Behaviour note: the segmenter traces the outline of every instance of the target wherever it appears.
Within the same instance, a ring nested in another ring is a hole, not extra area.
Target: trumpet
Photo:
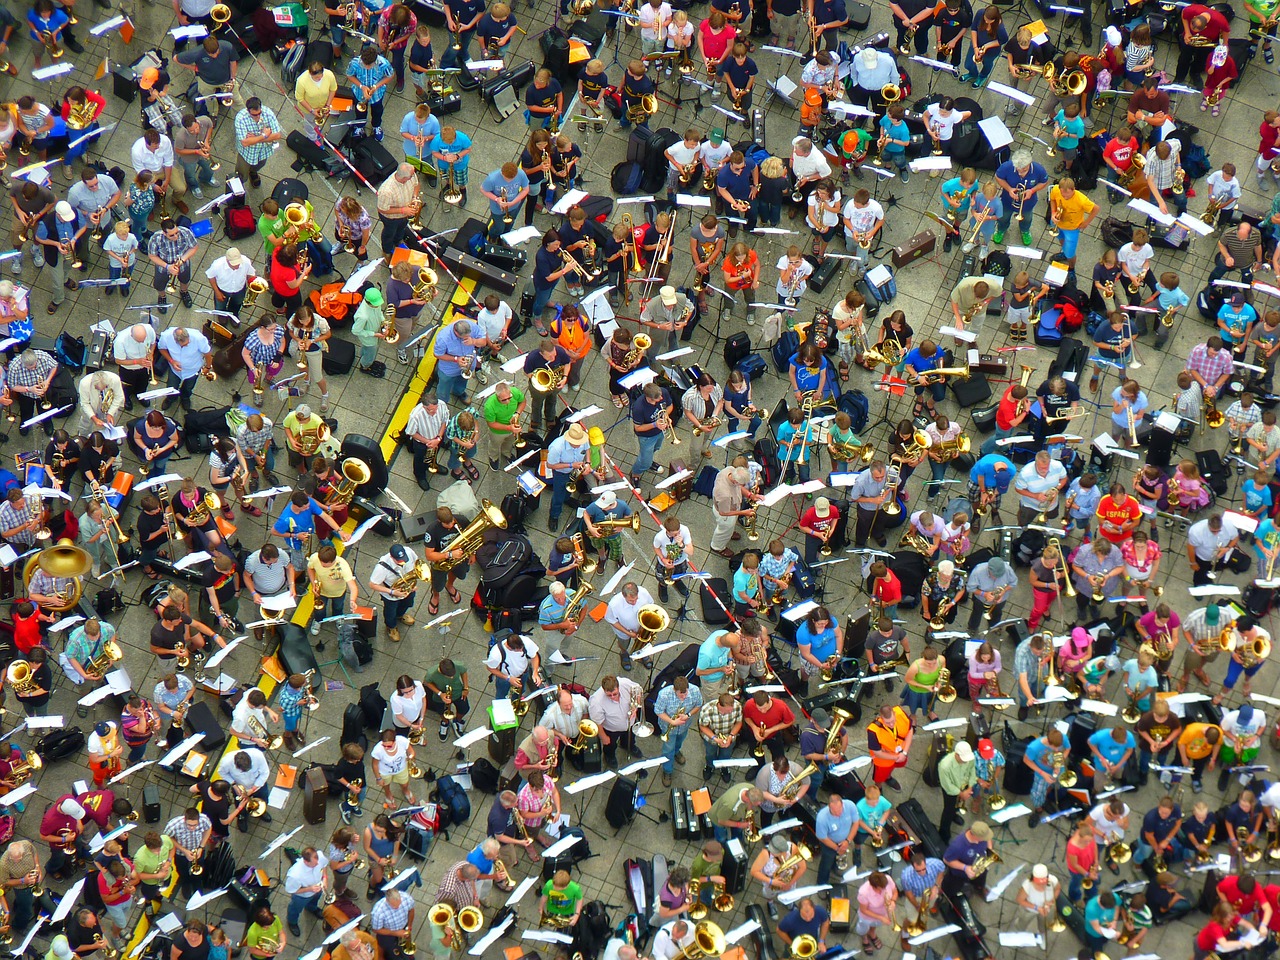
[[[672,424],[669,413],[664,409],[659,412],[656,423],[659,430],[667,433],[672,445],[680,445],[682,442],[676,433],[675,426]]]

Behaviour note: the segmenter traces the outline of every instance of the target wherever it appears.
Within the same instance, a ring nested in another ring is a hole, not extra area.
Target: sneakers
[[[1172,774],[1167,770],[1160,773],[1159,778],[1160,782],[1166,787],[1171,785],[1172,779]]]
[[[384,136],[382,127],[374,127],[374,137],[378,142],[382,141]]]
[[[409,357],[406,351],[397,351],[396,359],[399,363],[407,365],[409,362]]]
[[[33,252],[33,264],[38,269],[43,268],[45,264],[45,259],[42,253],[38,250]]]
[[[910,170],[904,167],[900,172],[900,178],[902,183],[905,184],[909,183],[910,177]]]
[[[191,189],[191,194],[197,198],[204,199],[204,193],[201,187],[196,186]]]
[[[320,620],[315,620],[312,624],[310,628],[310,633],[313,637],[320,633]]]
[[[1023,230],[1021,234],[1022,244],[1025,246],[1031,246],[1033,238],[1030,230]]]
[[[447,741],[449,728],[449,723],[446,721],[442,721],[439,726],[438,731],[438,736],[441,742]]]
[[[20,275],[23,268],[23,262],[21,257],[17,257],[11,261],[10,270],[14,275]]]
[[[465,731],[464,723],[458,719],[453,720],[453,727],[455,735],[462,736]]]
[[[1002,244],[1004,240],[1005,234],[1005,230],[997,230],[992,237],[992,242],[996,244]]]

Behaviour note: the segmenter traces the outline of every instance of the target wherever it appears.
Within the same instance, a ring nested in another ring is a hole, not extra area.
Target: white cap
[[[954,752],[957,759],[963,763],[968,763],[974,760],[974,755],[973,750],[968,742],[963,740],[956,744]]]
[[[861,52],[861,60],[866,67],[873,69],[878,63],[878,53],[876,49],[868,47]]]
[[[662,303],[668,306],[674,305],[677,301],[677,292],[674,286],[669,285],[665,285],[660,288],[659,294]]]
[[[604,509],[609,509],[616,505],[617,501],[616,494],[612,491],[605,491],[598,496],[597,504]]]
[[[57,217],[61,220],[69,222],[76,219],[75,211],[66,200],[56,202],[55,210]]]
[[[1048,870],[1046,865],[1038,863],[1034,865],[1032,872],[1032,878],[1041,880],[1048,878]]]
[[[60,812],[77,820],[83,819],[86,815],[85,809],[78,801],[71,797],[67,797],[60,803],[58,808]]]
[[[51,940],[51,953],[60,960],[73,960],[77,956],[70,946],[68,938],[64,935],[60,934]]]
[[[1119,47],[1122,42],[1122,35],[1120,30],[1114,26],[1108,26],[1103,30],[1105,42],[1112,47]]]

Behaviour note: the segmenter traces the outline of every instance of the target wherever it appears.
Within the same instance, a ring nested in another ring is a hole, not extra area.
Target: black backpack
[[[359,700],[359,705],[364,715],[364,725],[368,728],[380,730],[387,707],[387,701],[380,692],[377,683],[372,683],[361,688]]]
[[[340,744],[344,746],[350,743],[357,743],[363,747],[368,743],[364,733],[365,727],[365,715],[360,703],[350,703],[344,708],[340,740]]]
[[[183,432],[188,452],[195,453],[208,453],[212,448],[213,437],[226,437],[231,435],[226,423],[226,416],[230,409],[229,405],[220,407],[208,407],[189,412],[184,419]]]
[[[481,757],[472,762],[469,771],[473,786],[485,794],[496,795],[498,791],[498,785],[500,773],[497,767],[486,758]]]
[[[85,745],[86,739],[82,730],[77,725],[69,728],[56,730],[40,738],[35,745],[35,751],[45,763],[68,759],[78,755]]]
[[[603,902],[599,900],[592,900],[584,907],[574,932],[573,952],[578,953],[586,960],[594,960],[598,957],[601,945],[605,944],[610,934],[610,925],[607,910]]]

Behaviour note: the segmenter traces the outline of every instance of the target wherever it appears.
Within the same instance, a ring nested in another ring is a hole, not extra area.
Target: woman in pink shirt
[[[713,9],[705,20],[700,24],[698,32],[698,44],[699,52],[704,61],[718,67],[728,56],[737,35],[735,28],[729,24],[723,12]],[[716,93],[720,92],[717,86]]]
[[[893,926],[898,895],[896,885],[887,874],[876,871],[861,886],[858,893],[857,931],[862,937],[863,950],[869,957],[884,945],[875,934],[880,924]]]

